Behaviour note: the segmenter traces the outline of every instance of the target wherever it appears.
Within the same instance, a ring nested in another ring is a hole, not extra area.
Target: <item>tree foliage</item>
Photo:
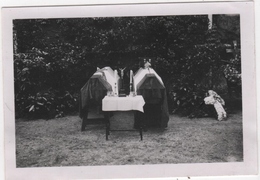
[[[223,44],[221,38],[218,34],[216,29],[208,30],[208,16],[203,16],[196,15],[192,16],[170,16],[142,17],[90,18],[66,19],[40,19],[14,20],[14,50],[15,99],[16,109],[16,114],[22,116],[30,116],[39,117],[43,115],[54,116],[58,117],[70,112],[76,111],[78,104],[77,100],[80,89],[95,71],[97,67],[109,66],[115,68],[127,67],[136,71],[141,58],[148,57],[152,59],[152,65],[164,81],[169,95],[169,103],[172,109],[177,109],[186,113],[190,112],[192,108],[200,102],[205,94],[206,89],[201,88],[201,79],[207,78],[208,88],[213,87],[212,82],[219,72],[229,72],[230,68],[224,69],[221,54],[224,50]],[[240,57],[235,60],[240,62]]]

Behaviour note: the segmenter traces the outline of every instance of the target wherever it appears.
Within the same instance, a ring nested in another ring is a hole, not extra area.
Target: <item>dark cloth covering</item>
[[[165,88],[163,84],[157,78],[154,74],[146,74],[142,80],[137,84],[137,95],[142,95],[145,101],[144,112],[144,126],[149,127],[153,126],[157,127],[166,128],[168,124],[169,118],[168,105],[167,100],[167,96]]]
[[[87,113],[89,106],[96,105],[101,105],[102,103],[102,99],[107,95],[107,91],[112,91],[112,88],[110,84],[106,81],[105,76],[99,75],[93,75],[88,81],[81,89],[80,96],[80,117],[83,118],[85,113]]]

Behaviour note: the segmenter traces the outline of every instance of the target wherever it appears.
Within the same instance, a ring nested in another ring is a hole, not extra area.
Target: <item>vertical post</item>
[[[140,132],[141,142],[143,139],[142,126],[140,126],[140,131],[139,129]]]
[[[142,113],[138,111],[137,111],[136,115],[137,113],[137,119],[139,126],[139,132],[141,140],[142,142],[143,138],[143,113]]]
[[[109,120],[110,116],[110,112],[104,112],[105,121],[106,129],[106,140],[108,140],[108,136],[110,133],[110,121]]]
[[[106,127],[106,140],[108,140],[108,138],[109,132],[108,127]]]
[[[87,108],[83,116],[82,120],[82,124],[81,131],[84,131],[87,123],[88,114],[88,110]]]

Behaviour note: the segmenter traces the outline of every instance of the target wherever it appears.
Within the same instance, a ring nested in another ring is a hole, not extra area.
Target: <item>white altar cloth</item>
[[[105,96],[102,101],[102,110],[105,111],[125,111],[136,110],[142,112],[144,112],[143,107],[145,103],[145,102],[142,96],[128,97],[111,97]]]

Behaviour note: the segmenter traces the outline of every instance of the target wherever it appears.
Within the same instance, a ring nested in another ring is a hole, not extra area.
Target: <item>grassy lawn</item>
[[[229,115],[228,121],[219,122],[212,118],[197,118],[191,119],[175,115],[171,115],[167,130],[151,129],[144,133],[143,141],[140,141],[140,137],[138,132],[112,132],[107,142],[105,139],[105,128],[103,124],[99,123],[91,124],[86,127],[86,131],[81,132],[81,119],[77,116],[69,116],[61,118],[48,120],[37,120],[31,121],[19,119],[16,120],[16,159],[17,167],[36,167],[71,166],[110,165],[139,164],[194,163],[229,162],[236,162],[243,161],[242,115],[241,110]],[[125,126],[132,127],[133,118],[131,112],[126,113],[118,113],[112,118],[111,123],[112,128],[122,128],[119,121],[123,121]]]

